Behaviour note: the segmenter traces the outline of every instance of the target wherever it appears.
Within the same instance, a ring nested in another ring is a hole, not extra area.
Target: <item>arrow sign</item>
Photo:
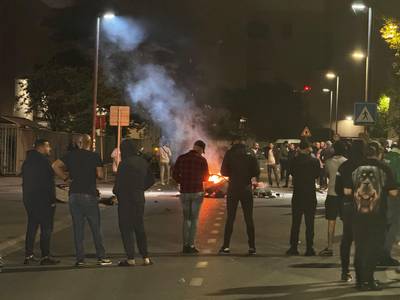
[[[355,103],[354,114],[354,124],[357,125],[373,125],[376,123],[377,113],[377,104],[375,103],[368,103],[362,102],[364,103]]]

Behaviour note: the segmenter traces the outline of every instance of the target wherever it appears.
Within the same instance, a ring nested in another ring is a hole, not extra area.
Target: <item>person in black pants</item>
[[[300,144],[300,153],[292,162],[290,172],[293,178],[294,191],[292,201],[292,223],[290,237],[290,247],[286,254],[289,255],[299,255],[298,248],[299,234],[302,217],[304,214],[306,227],[306,241],[307,249],[305,255],[308,256],[314,256],[315,252],[313,248],[314,230],[314,224],[317,202],[316,196],[315,181],[318,177],[320,172],[320,165],[318,160],[311,157],[310,153],[312,152],[311,146],[308,141],[304,140]]]
[[[353,227],[354,209],[354,205],[352,197],[344,196],[344,178],[351,175],[358,165],[363,161],[365,156],[364,152],[365,144],[362,140],[355,140],[350,148],[349,159],[342,164],[339,168],[336,176],[335,187],[335,191],[342,201],[342,214],[341,216],[343,224],[343,230],[340,247],[341,269],[341,280],[344,281],[349,282],[353,280],[349,267],[350,265],[350,258],[351,248],[353,241]]]
[[[34,249],[35,237],[40,226],[40,245],[42,257],[40,261],[41,265],[53,265],[60,262],[50,257],[50,241],[53,228],[53,222],[55,210],[55,204],[56,200],[55,191],[54,173],[48,158],[50,154],[51,148],[48,140],[42,139],[38,139],[35,143],[34,150],[28,151],[27,157],[22,166],[22,176],[23,202],[27,213],[28,219],[27,229],[25,243],[25,257],[24,264],[28,264],[39,261],[34,256]]]
[[[378,142],[369,142],[366,148],[366,159],[350,174],[344,177],[344,194],[353,198],[355,210],[353,220],[353,230],[356,249],[355,256],[356,282],[356,287],[360,290],[381,290],[382,288],[379,282],[374,279],[374,273],[381,251],[385,235],[388,196],[396,197],[398,193],[398,188],[392,171],[389,166],[381,161],[383,154],[383,149]]]
[[[147,241],[144,225],[144,214],[145,200],[144,191],[151,187],[155,182],[150,166],[147,160],[141,155],[137,141],[129,139],[122,142],[121,147],[121,156],[122,160],[118,168],[115,184],[112,192],[117,196],[118,202],[118,207],[119,227],[127,259],[119,262],[119,266],[135,266],[135,248],[134,244],[136,239],[139,252],[143,258],[144,265],[151,265],[152,262],[148,256]]]
[[[249,255],[256,255],[255,236],[255,231],[253,217],[253,203],[252,178],[258,178],[260,171],[259,165],[257,160],[251,152],[247,151],[246,147],[241,139],[237,138],[234,142],[231,148],[225,155],[221,168],[221,175],[229,177],[229,183],[227,197],[227,217],[224,236],[224,243],[219,252],[221,254],[226,254],[230,253],[230,242],[237,209],[239,203],[240,201],[246,224],[248,238],[249,252],[248,250]]]

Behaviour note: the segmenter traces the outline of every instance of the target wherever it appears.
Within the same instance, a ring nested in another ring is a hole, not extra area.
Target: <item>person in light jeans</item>
[[[168,185],[170,180],[170,164],[172,155],[172,151],[171,150],[167,144],[165,144],[159,148],[159,156],[160,174],[161,184],[164,185]]]
[[[203,183],[209,179],[209,172],[207,160],[203,156],[205,149],[205,142],[199,140],[194,143],[193,149],[187,153],[178,157],[173,170],[173,177],[180,186],[181,199],[183,214],[183,253],[188,254],[195,254],[199,252],[195,246],[195,239],[196,235],[198,218],[203,200],[204,190]]]

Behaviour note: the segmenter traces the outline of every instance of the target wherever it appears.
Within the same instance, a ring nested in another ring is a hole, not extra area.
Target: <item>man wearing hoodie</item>
[[[143,264],[147,266],[153,264],[148,256],[147,241],[144,225],[144,215],[145,199],[144,192],[154,184],[155,180],[148,162],[140,153],[137,141],[130,139],[122,141],[121,148],[121,156],[122,160],[118,168],[113,193],[118,197],[118,207],[119,227],[127,259],[120,262],[119,266],[135,266],[135,245],[135,236],[139,252],[143,258]]]
[[[312,148],[310,144],[306,139],[300,142],[300,152],[296,158],[292,161],[290,172],[293,178],[293,183],[294,189],[292,201],[292,221],[290,239],[290,249],[285,253],[288,255],[299,255],[298,246],[300,227],[303,214],[305,218],[306,232],[306,256],[314,256],[315,252],[313,248],[314,230],[314,222],[317,203],[315,181],[320,176],[320,164],[318,159],[311,157]]]
[[[229,181],[227,197],[227,217],[224,236],[224,243],[219,252],[221,254],[230,254],[230,242],[237,209],[239,202],[241,203],[247,229],[249,252],[248,250],[249,255],[256,255],[255,236],[255,231],[253,217],[253,201],[252,178],[258,178],[260,174],[260,168],[257,160],[251,152],[246,149],[246,146],[240,137],[237,137],[233,143],[231,149],[227,151],[223,160],[221,168],[221,174],[224,176],[229,177]]]
[[[56,203],[54,175],[50,162],[48,158],[50,154],[51,149],[49,141],[44,139],[37,139],[34,145],[34,149],[27,153],[27,157],[22,166],[22,178],[23,202],[27,213],[28,219],[27,229],[25,243],[25,259],[24,264],[28,264],[39,261],[34,256],[34,248],[35,238],[40,225],[40,245],[42,257],[40,261],[41,265],[53,265],[60,262],[50,257],[50,241],[53,227],[53,223]]]

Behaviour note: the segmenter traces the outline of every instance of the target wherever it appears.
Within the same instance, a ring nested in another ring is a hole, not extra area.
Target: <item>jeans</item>
[[[168,184],[170,180],[170,164],[168,163],[160,162],[160,179],[162,184]]]
[[[288,173],[289,169],[288,171],[288,160],[286,159],[282,159],[280,160],[281,174],[281,180],[285,179],[289,174]]]
[[[148,257],[147,240],[144,225],[144,213],[145,201],[144,197],[143,192],[138,192],[137,195],[133,195],[130,199],[119,198],[118,211],[119,223],[119,227],[125,251],[128,259],[134,259],[135,253],[135,236],[136,238],[137,246],[140,253],[142,257]]]
[[[227,219],[225,227],[224,240],[223,248],[229,248],[231,238],[237,209],[239,203],[240,201],[243,212],[247,231],[249,248],[255,248],[255,229],[253,217],[253,196],[252,192],[251,187],[240,190],[232,190],[228,191],[227,200]]]
[[[26,210],[28,219],[27,226],[25,242],[25,255],[29,256],[34,254],[34,249],[35,239],[40,226],[40,242],[41,256],[45,257],[50,255],[50,244],[51,236],[53,229],[53,223],[54,219],[55,207],[48,207],[44,208],[39,211],[31,206],[35,205],[30,203],[24,200],[24,205]]]
[[[300,228],[302,220],[303,214],[305,218],[306,232],[306,245],[307,249],[313,249],[314,231],[314,224],[316,209],[316,205],[304,205],[297,203],[292,203],[292,221],[290,237],[290,243],[292,248],[297,248],[299,239]]]
[[[201,207],[203,200],[204,194],[202,191],[198,193],[182,193],[180,197],[181,202],[183,210],[183,246],[194,246],[195,237],[196,237],[198,219]]]
[[[351,248],[353,241],[353,221],[354,207],[352,203],[345,202],[342,207],[343,234],[342,235],[340,247],[340,251],[341,263],[342,273],[349,273],[350,258]]]
[[[385,225],[370,221],[366,219],[362,220],[358,220],[354,219],[353,227],[355,246],[355,254],[354,263],[357,282],[373,282],[374,278],[374,273],[379,257],[381,247],[384,242],[384,237]]]
[[[271,187],[273,184],[272,175],[272,171],[274,174],[275,180],[278,187],[279,187],[280,184],[279,183],[278,166],[277,164],[272,164],[274,165],[267,165],[268,177],[269,183]]]
[[[105,257],[105,249],[103,245],[103,240],[101,231],[100,216],[100,212],[97,199],[94,195],[71,193],[69,199],[69,207],[73,223],[75,247],[77,261],[83,261],[85,257],[84,248],[84,237],[85,221],[88,221],[92,234],[96,250],[97,259],[101,259]]]
[[[393,245],[396,241],[400,232],[400,197],[398,196],[396,197],[389,197],[388,202],[387,218],[388,222],[388,228],[386,232],[384,247],[384,258],[390,258],[392,250]]]

